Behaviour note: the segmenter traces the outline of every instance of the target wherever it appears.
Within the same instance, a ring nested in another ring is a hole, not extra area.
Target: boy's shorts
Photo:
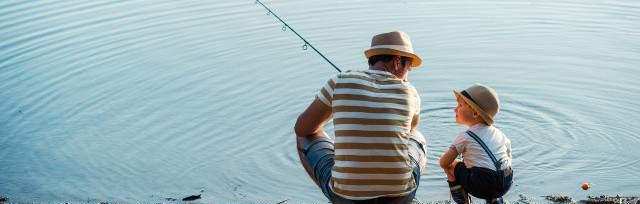
[[[333,203],[408,203],[412,201],[415,195],[417,188],[409,194],[399,197],[383,197],[367,200],[350,200],[342,197],[336,194],[330,189],[331,171],[334,164],[334,143],[332,139],[328,137],[323,137],[308,142],[303,145],[304,161],[309,165],[315,176],[314,180],[320,184],[320,187],[324,195]],[[419,164],[426,164],[426,156],[425,145],[411,138],[412,144],[408,145],[411,148],[417,149],[417,151],[410,151],[410,157],[413,165],[413,174],[417,187],[419,183],[421,173]],[[419,155],[414,155],[411,152],[418,152]]]
[[[492,199],[502,197],[510,188],[512,181],[512,176],[511,172],[505,177],[499,176],[497,172],[488,168],[477,167],[467,168],[463,162],[459,162],[456,166],[454,172],[456,181],[461,184],[464,190],[475,197],[485,199]]]

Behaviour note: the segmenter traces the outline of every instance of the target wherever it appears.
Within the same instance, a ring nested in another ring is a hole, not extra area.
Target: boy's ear
[[[475,119],[479,121],[483,121],[483,120],[479,114],[475,111],[473,111],[473,115],[474,119]]]

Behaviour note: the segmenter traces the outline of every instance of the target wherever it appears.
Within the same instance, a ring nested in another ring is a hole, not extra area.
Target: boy
[[[484,85],[476,84],[460,92],[454,91],[458,104],[455,109],[456,117],[456,123],[468,127],[467,131],[459,133],[451,146],[440,158],[440,164],[446,174],[453,200],[458,204],[469,203],[468,193],[476,197],[484,199],[489,203],[502,203],[502,197],[509,189],[512,183],[512,176],[511,163],[512,159],[511,150],[511,142],[499,129],[492,125],[499,108],[499,99],[494,89]],[[458,155],[462,155],[463,161],[455,159]]]

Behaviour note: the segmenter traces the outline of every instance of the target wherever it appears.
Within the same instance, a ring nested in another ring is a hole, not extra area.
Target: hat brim
[[[494,122],[493,118],[479,107],[477,104],[470,99],[455,90],[453,90],[455,96],[461,98],[475,111],[480,115],[484,122],[488,124],[488,125],[492,125]]]
[[[412,58],[411,68],[412,67],[417,67],[421,65],[422,63],[422,59],[418,56],[415,54],[399,50],[388,48],[373,48],[365,51],[364,53],[367,58],[370,58],[371,56],[380,55],[394,55],[407,57]]]

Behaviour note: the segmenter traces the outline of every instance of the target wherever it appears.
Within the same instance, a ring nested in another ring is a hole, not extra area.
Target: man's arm
[[[311,138],[312,137],[326,134],[322,128],[325,123],[331,118],[332,112],[329,106],[328,106],[316,98],[303,113],[299,116],[295,125],[295,132],[297,137]]]
[[[331,118],[332,112],[329,106],[328,106],[316,98],[303,113],[299,116],[295,125],[294,130],[296,134],[297,151],[301,162],[307,173],[314,182],[319,186],[321,185],[316,180],[313,172],[311,168],[308,163],[304,159],[304,155],[302,151],[303,146],[306,142],[311,141],[319,137],[327,137],[327,135],[322,128],[325,123]]]
[[[412,133],[417,130],[416,129],[419,123],[420,119],[419,114],[417,114],[413,116],[412,121],[410,132],[412,132]]]

